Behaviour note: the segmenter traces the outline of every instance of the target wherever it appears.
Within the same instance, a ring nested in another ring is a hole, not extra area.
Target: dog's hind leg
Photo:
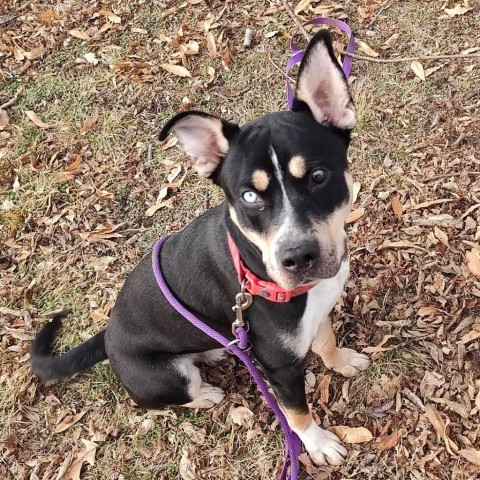
[[[370,359],[366,354],[359,353],[352,349],[346,348],[341,348],[337,347],[336,341],[332,326],[330,319],[326,318],[320,325],[316,335],[312,344],[312,350],[321,357],[326,367],[334,370],[347,377],[353,376],[368,368],[370,364]]]
[[[193,408],[210,408],[222,401],[225,395],[222,390],[207,383],[202,380],[199,369],[194,364],[189,356],[161,354],[154,357],[135,358],[135,362],[131,362],[127,369],[123,369],[120,379],[134,401],[141,407],[153,409],[162,408],[168,405],[175,405]]]

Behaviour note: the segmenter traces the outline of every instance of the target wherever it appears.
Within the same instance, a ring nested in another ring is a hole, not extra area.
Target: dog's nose
[[[293,273],[307,271],[315,265],[320,255],[319,247],[317,243],[312,241],[313,242],[307,242],[296,246],[283,249],[280,253],[280,260],[283,267],[287,270]]]

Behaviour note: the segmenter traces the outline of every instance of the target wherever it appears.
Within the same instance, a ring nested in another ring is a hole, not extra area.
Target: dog
[[[344,224],[351,207],[352,180],[347,161],[350,133],[356,122],[356,112],[347,81],[335,57],[330,33],[321,29],[311,39],[299,68],[292,110],[267,114],[240,126],[204,112],[184,111],[167,122],[159,135],[162,141],[171,133],[176,135],[199,175],[210,179],[224,190],[225,200],[196,219],[167,241],[161,251],[160,264],[170,288],[183,305],[211,327],[228,338],[232,338],[232,304],[240,288],[227,237],[238,250],[242,263],[252,276],[271,283],[281,295],[275,299],[267,298],[268,292],[259,293],[247,311],[253,352],[269,382],[293,431],[297,433],[314,463],[341,465],[348,451],[334,434],[319,427],[314,421],[306,399],[303,366],[309,348],[321,357],[326,367],[346,376],[354,375],[370,366],[369,357],[348,348],[338,348],[328,315],[342,292],[349,273],[349,263]],[[195,408],[209,408],[223,401],[224,391],[201,380],[198,364],[221,360],[226,354],[215,341],[192,325],[173,309],[160,291],[153,273],[151,255],[146,255],[127,278],[113,309],[106,329],[79,346],[61,355],[52,355],[52,343],[62,315],[57,315],[43,327],[32,344],[30,357],[33,371],[42,383],[52,384],[107,359],[133,400],[141,407],[152,409],[173,405]]]

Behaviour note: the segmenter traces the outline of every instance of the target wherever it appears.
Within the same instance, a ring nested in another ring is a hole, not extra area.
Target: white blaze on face
[[[287,194],[284,182],[283,174],[275,151],[271,145],[269,151],[274,168],[274,175],[278,182],[282,193],[282,209],[278,221],[278,229],[272,241],[269,258],[269,265],[267,265],[267,269],[273,278],[277,279],[278,283],[284,284],[289,282],[287,280],[281,281],[284,276],[284,271],[278,259],[280,246],[289,238],[297,238],[303,234],[296,224],[295,212],[292,204]]]

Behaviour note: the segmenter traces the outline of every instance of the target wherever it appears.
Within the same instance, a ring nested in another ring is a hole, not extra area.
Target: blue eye
[[[254,191],[249,190],[244,192],[243,191],[242,197],[245,202],[250,203],[255,203],[259,201],[259,197],[258,196]]]

